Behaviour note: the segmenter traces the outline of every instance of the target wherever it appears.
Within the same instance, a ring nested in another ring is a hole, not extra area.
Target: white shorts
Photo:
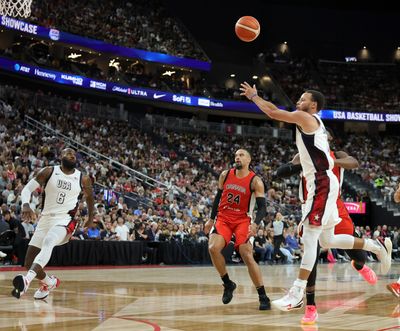
[[[45,237],[51,228],[55,226],[64,226],[67,230],[67,234],[64,240],[58,245],[62,245],[68,242],[72,235],[74,231],[73,229],[75,221],[71,221],[71,215],[55,215],[57,216],[49,215],[40,216],[37,226],[31,239],[29,245],[37,247],[41,249],[43,241]]]
[[[339,183],[337,178],[332,171],[327,171],[322,173],[317,173],[314,178],[307,179],[307,189],[308,193],[306,202],[302,206],[302,221],[303,225],[320,226],[323,228],[329,228],[333,227],[340,222],[337,206],[337,200],[339,192]]]

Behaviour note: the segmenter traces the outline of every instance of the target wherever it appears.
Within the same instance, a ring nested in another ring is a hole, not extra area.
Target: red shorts
[[[247,243],[249,236],[248,237],[249,231],[250,219],[246,219],[240,222],[233,222],[227,218],[222,218],[224,217],[219,216],[215,224],[213,233],[219,234],[219,235],[223,236],[226,246],[230,242],[232,238],[232,234],[235,234],[235,242],[234,246],[236,250],[240,245]]]
[[[344,203],[341,199],[337,199],[337,204],[339,216],[341,218],[341,222],[336,225],[334,231],[335,234],[344,234],[353,235],[354,233],[354,225],[352,220],[347,209],[344,204]]]

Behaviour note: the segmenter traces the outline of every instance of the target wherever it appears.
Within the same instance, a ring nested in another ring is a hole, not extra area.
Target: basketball
[[[251,16],[243,16],[236,22],[235,27],[235,32],[238,38],[243,41],[248,42],[255,40],[258,36],[260,32],[260,25],[257,19]]]

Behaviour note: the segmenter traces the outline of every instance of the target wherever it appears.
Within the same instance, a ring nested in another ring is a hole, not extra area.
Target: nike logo
[[[166,94],[162,94],[158,95],[159,94],[154,93],[153,97],[154,99],[158,99],[163,97],[167,95]]]

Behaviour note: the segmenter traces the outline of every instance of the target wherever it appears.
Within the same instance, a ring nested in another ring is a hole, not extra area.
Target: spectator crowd
[[[95,0],[89,0],[74,2],[63,0],[49,1],[33,1],[32,6],[32,14],[29,20],[34,23],[43,26],[104,41],[116,45],[130,47],[182,57],[187,57],[202,60],[207,60],[207,56],[184,26],[171,15],[161,0],[137,0],[132,2],[117,0],[110,2]]]
[[[400,113],[400,96],[399,92],[400,84],[400,72],[398,64],[390,63],[382,63],[378,64],[368,63],[340,62],[306,59],[287,59],[286,61],[275,63],[276,62],[267,63],[270,73],[290,99],[294,104],[303,91],[308,88],[322,91],[326,97],[327,101],[327,109],[352,110],[354,111]]]
[[[233,153],[240,148],[247,148],[252,154],[252,168],[265,182],[267,189],[267,215],[260,226],[254,249],[260,263],[294,262],[302,255],[302,247],[296,226],[300,218],[300,214],[297,196],[298,178],[280,179],[274,175],[276,168],[290,160],[295,153],[294,144],[268,137],[244,139],[236,135],[223,135],[215,137],[194,133],[179,133],[162,129],[149,134],[128,126],[126,122],[87,117],[79,112],[72,111],[75,100],[63,101],[69,108],[49,107],[33,100],[41,100],[42,91],[34,92],[11,86],[0,86],[0,174],[2,226],[16,230],[22,238],[30,239],[37,223],[20,220],[20,196],[23,186],[43,167],[56,164],[61,150],[66,146],[66,140],[57,135],[61,134],[109,158],[104,160],[78,152],[79,168],[90,176],[96,188],[95,204],[96,212],[94,227],[86,230],[80,227],[74,236],[74,240],[126,240],[200,242],[207,240],[204,229],[217,188],[217,179],[220,172],[231,166]],[[351,136],[337,144],[344,144],[344,148],[351,149],[353,154],[368,171],[360,170],[364,180],[375,180],[373,170],[390,178],[389,182],[379,182],[383,189],[397,181],[398,171],[394,165],[392,157],[398,157],[399,145],[390,137],[367,144],[364,137]],[[363,235],[383,238],[387,236],[398,237],[398,229],[384,227],[373,233],[367,228],[358,229]],[[152,186],[131,176],[125,167],[115,167],[114,162],[136,170],[156,180],[160,185]],[[46,130],[27,125],[23,119],[25,115],[29,115],[52,130]],[[33,195],[31,203],[33,210],[40,211],[41,193],[39,189]],[[80,204],[81,225],[87,217],[85,202]],[[332,251],[325,254],[332,254],[334,259],[346,258],[344,252]]]

